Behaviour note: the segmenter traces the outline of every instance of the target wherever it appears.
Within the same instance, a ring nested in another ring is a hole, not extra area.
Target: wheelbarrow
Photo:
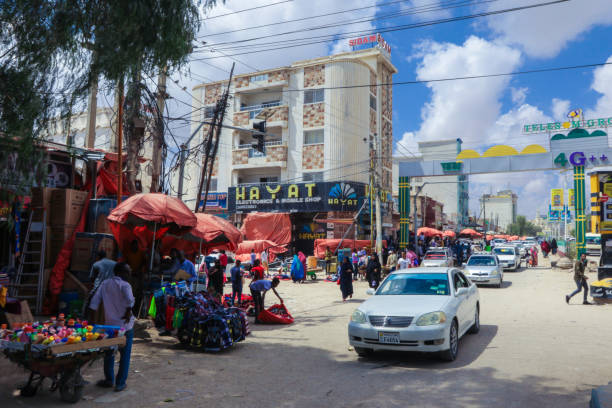
[[[70,344],[61,344],[48,346],[36,344],[0,341],[0,347],[8,359],[30,371],[30,375],[26,384],[20,388],[20,395],[24,397],[34,397],[46,378],[50,378],[51,382],[50,392],[59,390],[61,401],[75,403],[81,399],[85,383],[81,374],[82,367],[89,363],[90,367],[96,359],[103,357],[107,351],[113,352],[125,345],[125,336],[102,340]]]

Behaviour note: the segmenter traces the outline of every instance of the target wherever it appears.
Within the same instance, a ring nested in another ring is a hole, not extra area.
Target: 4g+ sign
[[[565,167],[568,162],[573,166],[583,166],[589,164],[595,165],[596,164],[607,164],[608,157],[603,153],[597,155],[593,154],[588,155],[583,152],[574,152],[569,155],[569,161],[565,153],[558,154],[553,163],[560,167]]]

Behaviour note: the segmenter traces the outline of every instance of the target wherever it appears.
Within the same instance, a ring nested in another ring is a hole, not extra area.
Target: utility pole
[[[375,136],[376,150],[376,169],[375,173],[376,191],[376,248],[381,266],[382,264],[382,225],[381,202],[380,198],[381,188],[381,182],[380,178],[382,173],[381,146],[381,141],[379,136],[376,132]]]
[[[123,78],[118,81],[117,87],[118,109],[117,132],[117,156],[118,154],[117,163],[118,182],[117,191],[117,204],[120,204],[122,200],[123,189],[122,186],[122,175],[123,161],[122,157],[123,143],[122,141],[123,137],[123,88]]]
[[[86,143],[85,147],[91,149],[95,148],[96,116],[97,118],[97,103],[98,81],[97,77],[94,77],[91,84],[89,92],[88,104],[87,125],[87,134]]]
[[[167,76],[166,71],[166,67],[162,67],[158,76],[157,93],[157,104],[159,119],[162,122],[157,124],[154,131],[152,158],[152,174],[151,179],[150,192],[158,192],[160,189],[160,178],[163,160],[162,155],[162,146],[164,142],[163,114],[165,105],[165,101],[167,97],[166,86],[166,82]]]

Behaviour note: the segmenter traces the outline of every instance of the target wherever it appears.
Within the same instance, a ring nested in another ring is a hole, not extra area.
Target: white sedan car
[[[459,269],[446,267],[440,268],[427,267],[401,270],[389,275],[376,291],[368,290],[374,296],[364,302],[353,312],[348,328],[349,342],[360,356],[366,356],[377,350],[417,351],[422,352],[439,352],[444,360],[452,361],[458,356],[459,340],[466,332],[477,333],[480,328],[479,314],[480,302],[478,289]]]

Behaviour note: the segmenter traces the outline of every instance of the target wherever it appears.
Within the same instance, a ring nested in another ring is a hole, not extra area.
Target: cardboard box
[[[111,231],[110,226],[107,220],[107,215],[103,214],[99,214],[95,222],[95,226],[94,231],[97,233],[108,234],[112,234],[112,229]]]
[[[53,216],[51,220],[51,224],[53,227],[57,226],[66,225],[75,226],[79,223],[84,207],[82,204],[71,204],[65,207],[61,207],[53,202],[52,207],[52,212]]]
[[[65,207],[68,205],[83,205],[87,198],[87,191],[82,191],[70,189],[54,189],[51,196],[51,203],[58,206]]]
[[[47,187],[33,187],[31,190],[31,207],[43,207],[49,210],[53,191],[57,190],[59,189]]]
[[[90,269],[91,265],[95,259],[95,254],[94,249],[95,239],[92,237],[83,237],[77,236],[74,243],[71,259],[70,269],[74,271],[87,271]]]
[[[77,226],[51,226],[51,233],[47,235],[47,243],[50,247],[51,258],[54,263],[65,242],[70,239],[76,227]]]

